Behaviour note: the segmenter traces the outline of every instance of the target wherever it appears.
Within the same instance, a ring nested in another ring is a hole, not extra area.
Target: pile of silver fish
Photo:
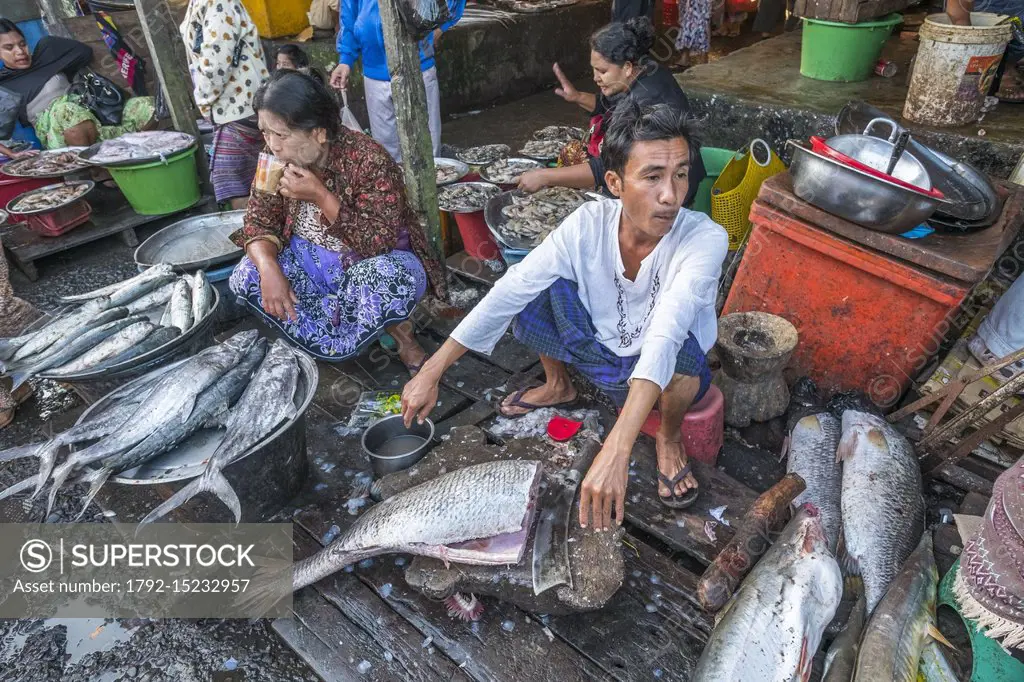
[[[85,483],[91,486],[83,499],[82,513],[111,476],[139,467],[173,448],[201,429],[225,426],[225,434],[202,475],[146,518],[145,523],[160,517],[202,491],[212,491],[234,512],[237,521],[241,516],[240,502],[220,472],[296,413],[294,399],[299,373],[296,352],[280,339],[270,346],[253,331],[247,330],[168,369],[157,369],[126,386],[110,407],[46,441],[22,446],[0,453],[0,462],[29,456],[39,459],[39,474],[0,492],[0,499],[31,489],[33,499],[49,484],[49,504],[51,508],[58,490],[65,484]],[[68,446],[79,446],[57,465],[61,453]]]
[[[370,508],[347,531],[318,553],[295,564],[291,569],[293,590],[300,589],[350,565],[374,556],[390,553],[404,553],[431,557],[454,563],[477,565],[497,565],[516,564],[522,559],[534,517],[542,471],[541,462],[526,460],[500,460],[470,466],[450,472],[396,494]],[[268,580],[250,592],[245,601],[256,608],[270,606],[279,595],[273,594],[273,582]]]
[[[472,212],[484,210],[489,200],[502,192],[499,187],[486,183],[456,183],[438,189],[438,198],[439,206],[442,210],[457,212]]]
[[[12,378],[15,388],[31,377],[43,374],[51,378],[72,377],[79,374],[117,366],[146,354],[168,343],[204,320],[213,310],[215,292],[201,270],[193,277],[176,275],[169,265],[157,265],[128,280],[86,293],[64,298],[68,302],[81,304],[53,319],[37,330],[16,337],[0,339],[0,369]]]
[[[504,144],[494,144],[468,148],[457,153],[457,158],[467,164],[479,166],[489,164],[508,156],[511,150],[509,146]]]
[[[36,212],[55,209],[71,203],[82,197],[91,190],[94,185],[90,182],[72,182],[48,186],[24,193],[13,201],[9,207],[10,211],[14,213]]]
[[[544,167],[540,162],[530,159],[511,158],[496,161],[480,171],[481,177],[487,181],[499,184],[517,184],[521,176],[528,171]]]
[[[810,679],[812,662],[826,627],[834,616],[842,597],[843,583],[840,567],[829,550],[820,515],[812,505],[804,505],[769,550],[749,574],[722,613],[698,663],[693,678],[694,682],[720,682],[728,680],[756,680],[760,682],[802,680]]]
[[[451,183],[461,179],[464,175],[460,168],[452,165],[448,165],[441,163],[435,163],[436,179],[437,185],[443,185]]]
[[[531,247],[537,245],[560,225],[562,221],[583,204],[592,199],[582,192],[571,188],[551,187],[523,197],[513,197],[512,204],[503,208],[501,213],[508,219],[500,229],[502,234],[529,243]]]
[[[97,164],[112,163],[169,156],[195,145],[195,138],[188,134],[174,131],[142,131],[144,132],[129,133],[111,140],[103,141],[88,160]]]
[[[528,157],[539,159],[548,160],[556,159],[565,147],[568,141],[558,139],[554,140],[533,140],[529,141],[520,149],[520,153]]]
[[[582,128],[570,126],[565,126],[551,125],[534,132],[533,137],[536,140],[560,141],[566,143],[575,140],[584,140],[585,132]]]
[[[838,419],[826,412],[806,416],[794,425],[787,442],[789,472],[801,475],[807,487],[794,503],[811,505],[818,510],[823,533],[830,553],[838,553],[845,572],[861,577],[864,589],[842,633],[831,644],[826,663],[825,682],[915,680],[921,655],[929,641],[927,635],[940,636],[933,626],[938,579],[929,534],[924,532],[924,506],[919,465],[910,442],[882,417],[849,409]],[[777,646],[756,632],[756,625],[747,644],[777,652]],[[791,679],[798,676],[798,670],[778,668],[758,679]]]

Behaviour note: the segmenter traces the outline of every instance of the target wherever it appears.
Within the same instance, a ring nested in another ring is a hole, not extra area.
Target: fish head
[[[820,511],[816,506],[810,503],[805,503],[799,509],[790,523],[794,526],[794,533],[792,539],[794,546],[803,554],[828,553],[828,543]]]
[[[225,346],[241,354],[247,352],[256,341],[259,336],[258,330],[248,330],[235,334],[220,345]]]

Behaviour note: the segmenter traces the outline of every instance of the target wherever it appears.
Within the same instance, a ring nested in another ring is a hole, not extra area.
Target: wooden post
[[[166,0],[136,0],[135,5],[149,50],[150,59],[164,93],[174,128],[179,131],[191,134],[199,141],[200,135],[197,123],[199,115],[192,97],[193,87],[182,40],[176,23]],[[212,191],[209,179],[209,165],[204,145],[200,142],[197,157],[201,178],[206,192]]]
[[[44,24],[49,34],[54,36],[68,38],[72,37],[70,32],[64,24],[63,19],[68,16],[60,0],[38,0],[38,5],[41,12]]]
[[[401,20],[395,0],[379,0],[379,4],[388,64],[391,74],[392,94],[402,155],[407,195],[411,205],[425,229],[429,242],[440,262],[444,262],[432,143],[429,130],[427,100],[420,67],[418,43],[406,32]]]

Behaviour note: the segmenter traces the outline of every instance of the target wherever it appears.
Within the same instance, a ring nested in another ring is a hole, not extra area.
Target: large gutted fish
[[[50,375],[57,377],[72,376],[89,370],[122,353],[132,347],[140,343],[155,330],[156,326],[144,317],[135,317],[133,323],[117,332],[71,362],[50,370]]]
[[[835,553],[842,524],[840,505],[842,474],[840,465],[836,460],[836,454],[841,434],[841,422],[829,413],[822,412],[802,418],[794,426],[789,437],[787,472],[799,474],[806,484],[805,491],[795,498],[793,504],[798,507],[805,503],[812,503],[820,512],[830,551]]]
[[[41,328],[37,333],[0,341],[0,358],[18,361],[45,350],[61,339],[71,335],[78,330],[87,326],[96,315],[112,307],[110,298],[101,298],[91,300],[69,315],[63,316]]]
[[[202,492],[211,491],[233,511],[237,523],[241,518],[241,505],[229,483],[221,472],[230,463],[267,435],[282,422],[295,416],[296,412],[293,398],[298,384],[299,368],[294,352],[286,342],[279,339],[273,345],[231,412],[226,425],[227,431],[224,439],[210,458],[202,475],[176,493],[144,518],[140,525],[155,521]]]
[[[172,295],[176,282],[171,281],[164,284],[157,289],[134,300],[129,303],[128,307],[133,314],[144,312],[167,303]]]
[[[881,417],[848,409],[842,416],[843,435],[837,453],[843,464],[841,504],[847,568],[863,578],[868,615],[872,613],[923,533],[924,505],[921,493],[921,476],[919,466],[911,444]]]
[[[291,569],[291,588],[297,590],[363,559],[386,553],[406,553],[442,559],[446,562],[482,565],[500,565],[518,563],[522,558],[533,519],[542,469],[539,461],[505,460],[478,464],[453,471],[399,493],[370,508],[341,536],[315,555],[295,564]],[[254,589],[241,601],[256,610],[267,607],[282,595],[274,593],[277,586]]]
[[[853,681],[858,682],[913,682],[917,677],[920,659],[930,631],[935,627],[936,595],[939,579],[932,551],[931,533],[924,533],[915,549],[870,617],[861,644]]]
[[[181,335],[180,331],[174,327],[159,327],[141,342],[104,361],[93,369],[108,368],[123,363],[141,356],[163,346]]]
[[[829,551],[819,512],[810,504],[800,509],[774,544],[746,578],[723,613],[710,638],[699,661],[693,678],[694,682],[717,682],[746,680],[762,682],[809,680],[812,661],[826,627],[834,615],[842,597],[842,578],[838,564]]]

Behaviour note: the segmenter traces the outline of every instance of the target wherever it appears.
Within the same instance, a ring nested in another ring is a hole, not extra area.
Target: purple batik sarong
[[[346,265],[342,254],[316,245],[301,237],[294,236],[278,256],[278,262],[298,298],[296,306],[297,320],[282,321],[264,313],[258,270],[249,258],[244,257],[231,275],[230,289],[253,308],[269,323],[279,328],[296,343],[316,357],[330,361],[341,361],[356,355],[388,327],[408,319],[427,288],[426,274],[419,259],[412,252],[399,250]]]

